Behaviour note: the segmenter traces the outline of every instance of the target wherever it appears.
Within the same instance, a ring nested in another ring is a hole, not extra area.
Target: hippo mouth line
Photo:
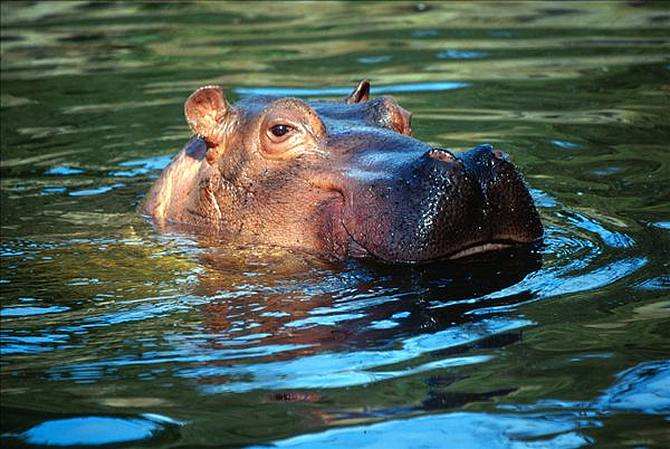
[[[467,246],[447,256],[446,258],[452,260],[458,259],[474,255],[484,253],[502,250],[517,245],[521,244],[521,242],[511,241],[490,241]]]
[[[528,245],[533,242],[522,241],[510,239],[498,240],[482,241],[466,245],[447,254],[425,259],[417,260],[394,261],[407,264],[428,263],[443,260],[454,260],[464,258],[475,255],[494,252],[522,245]],[[349,239],[349,244],[352,255],[359,257],[371,257],[375,259],[384,260],[355,239],[343,220],[341,224]]]

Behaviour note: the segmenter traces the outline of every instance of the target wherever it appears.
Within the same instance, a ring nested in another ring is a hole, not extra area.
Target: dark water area
[[[413,448],[670,448],[670,2],[614,1],[570,3],[266,3],[138,4],[4,2],[1,6],[1,160],[0,321],[1,443],[3,447],[70,446],[158,447]],[[239,247],[182,234],[161,234],[135,212],[138,204],[165,165],[190,137],[182,113],[183,100],[199,85],[226,85],[230,99],[266,92],[322,99],[339,98],[364,76],[372,79],[372,95],[391,94],[413,114],[415,136],[458,152],[487,141],[508,152],[525,175],[547,230],[543,245],[529,251],[510,251],[483,258],[413,267],[388,267],[353,261],[336,266],[277,248]]]

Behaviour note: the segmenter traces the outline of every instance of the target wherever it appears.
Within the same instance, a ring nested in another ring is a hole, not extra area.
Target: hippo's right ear
[[[368,101],[370,94],[370,84],[369,80],[365,79],[359,82],[359,83],[349,96],[344,99],[345,103],[350,104],[359,103]]]
[[[223,89],[219,86],[210,85],[199,88],[187,99],[184,106],[185,116],[188,124],[195,134],[203,138],[209,147],[214,147],[221,143],[223,136],[222,124],[226,115],[229,111],[229,107],[224,95]]]

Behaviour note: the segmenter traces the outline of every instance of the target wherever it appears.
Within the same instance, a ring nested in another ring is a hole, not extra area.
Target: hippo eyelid
[[[277,143],[281,143],[291,138],[291,137],[297,130],[297,126],[293,125],[286,121],[278,120],[280,121],[274,121],[269,123],[266,128],[266,133],[268,137],[272,142]],[[278,128],[286,128],[284,133],[279,135],[275,134],[275,130]]]
[[[295,129],[292,126],[283,124],[278,124],[271,127],[270,128],[270,132],[276,137],[281,137],[284,135],[289,133]]]

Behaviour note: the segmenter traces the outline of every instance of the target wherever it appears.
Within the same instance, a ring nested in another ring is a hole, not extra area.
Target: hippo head
[[[251,96],[229,105],[220,86],[206,86],[195,91],[184,104],[187,122],[196,135],[172,161],[154,185],[141,209],[159,224],[179,224],[241,242],[296,248],[334,259],[369,257],[391,263],[411,263],[458,257],[517,244],[526,244],[540,239],[544,230],[525,183],[505,153],[485,144],[459,154],[431,146],[412,137],[410,114],[391,97],[369,98],[370,83],[362,81],[344,101],[304,101],[293,97]]]

